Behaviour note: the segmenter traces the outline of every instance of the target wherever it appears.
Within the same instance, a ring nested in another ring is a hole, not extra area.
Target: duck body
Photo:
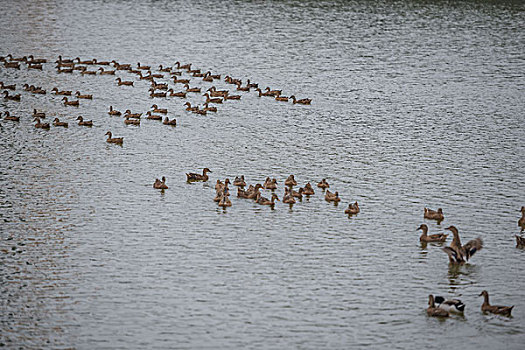
[[[267,198],[263,197],[259,194],[257,198],[256,197],[256,202],[261,205],[267,205],[273,207],[275,204],[275,200],[279,200],[278,196],[274,193],[273,193],[270,201]]]
[[[522,216],[518,221],[518,225],[521,229],[521,231],[525,230],[525,206],[522,206],[520,212],[521,210]]]
[[[65,90],[59,91],[55,86],[52,90],[55,94],[56,95],[70,96],[72,95],[72,91],[63,91]]]
[[[294,179],[294,175],[290,175],[285,181],[285,185],[291,187],[292,187],[297,185],[297,181]]]
[[[156,104],[153,104],[151,108],[152,108],[152,112],[155,113],[167,114],[168,112],[168,110],[163,108],[159,108]]]
[[[14,121],[18,122],[20,121],[20,117],[9,115],[11,114],[7,111],[4,112],[5,117],[4,115],[4,120],[10,121]]]
[[[163,189],[168,189],[168,187],[165,182],[166,182],[166,178],[164,177],[162,177],[162,180],[156,179],[153,185],[153,188],[158,189],[165,190]]]
[[[425,207],[424,210],[424,218],[433,220],[442,221],[444,218],[443,211],[442,213],[442,208],[438,208],[438,210],[436,211]]]
[[[465,308],[465,304],[458,299],[447,299],[447,300],[441,296],[435,296],[435,302],[437,305],[437,307],[445,310],[449,312],[458,313],[463,313]]]
[[[189,182],[200,181],[204,181],[204,182],[208,181],[209,178],[207,174],[213,172],[209,169],[204,167],[202,175],[197,173],[187,173],[186,175],[188,183]]]
[[[339,196],[337,191],[334,193],[333,193],[326,189],[325,200],[329,202],[334,202],[336,203],[341,201],[340,197]]]
[[[92,99],[93,97],[93,95],[91,94],[82,94],[78,91],[77,90],[75,96],[80,99]]]
[[[108,114],[112,116],[120,116],[121,114],[121,112],[117,110],[114,110],[112,106],[111,107],[110,105]]]
[[[140,125],[140,119],[130,119],[130,117],[126,117],[124,121],[125,124],[128,125]]]
[[[62,122],[57,118],[55,118],[53,122],[53,125],[56,127],[63,127],[67,128],[68,127],[68,123],[66,122]]]
[[[447,240],[448,235],[444,234],[437,234],[427,235],[428,231],[428,226],[425,224],[421,224],[417,230],[422,230],[423,232],[421,236],[420,237],[420,241],[423,242],[443,242]]]
[[[427,315],[431,317],[449,317],[449,312],[441,308],[436,307],[434,302],[434,298],[433,295],[429,295],[429,306],[426,311],[427,311]]]
[[[165,117],[163,123],[165,125],[176,126],[177,124],[176,120],[175,118],[171,120],[167,117]]]
[[[91,127],[93,126],[93,122],[91,121],[85,121],[82,116],[78,116],[77,119],[79,121],[78,124],[80,126],[84,126]]]
[[[345,210],[345,214],[350,215],[355,215],[359,213],[360,211],[360,209],[357,200],[355,203],[351,203],[349,204],[347,209]]]
[[[318,187],[324,190],[329,188],[330,186],[326,180],[327,179],[323,179],[317,184],[317,188]]]
[[[105,135],[109,136],[108,137],[106,140],[107,143],[111,143],[118,144],[122,145],[123,143],[123,137],[118,138],[114,138],[113,139],[112,134],[109,130]]]
[[[309,182],[305,185],[305,186],[303,190],[303,194],[307,196],[314,195],[315,193],[314,189],[313,188]]]
[[[299,104],[310,105],[312,100],[310,99],[303,99],[297,100],[295,96],[293,95],[289,97],[292,99],[293,104]]]
[[[36,121],[35,128],[46,129],[50,129],[50,127],[49,123],[41,123],[41,122],[40,118],[37,117],[33,119]]]
[[[464,245],[462,245],[460,240],[458,231],[456,227],[451,226],[449,227],[445,228],[453,233],[453,240],[449,247],[444,247],[443,249],[447,254],[449,258],[449,262],[453,264],[463,264],[469,260],[475,253],[483,248],[483,241],[479,237],[468,242]]]
[[[484,296],[484,301],[481,307],[482,312],[485,313],[491,313],[506,316],[511,316],[511,313],[514,306],[506,306],[494,305],[490,305],[489,300],[489,296],[488,292],[485,290],[481,292],[480,296]]]
[[[239,176],[241,177],[236,177],[234,181],[233,180],[233,185],[236,186],[241,187],[245,187],[246,185],[245,178],[244,180],[244,175]]]

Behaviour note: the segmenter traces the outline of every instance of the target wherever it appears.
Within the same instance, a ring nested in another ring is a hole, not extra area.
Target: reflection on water
[[[0,110],[22,117],[18,124],[0,121],[0,342],[10,348],[130,348],[203,348],[212,344],[218,348],[343,348],[387,344],[402,349],[444,347],[453,342],[468,348],[522,348],[524,311],[520,270],[510,269],[525,256],[515,245],[516,224],[525,194],[521,183],[525,137],[522,125],[523,97],[523,3],[515,2],[470,1],[451,5],[429,1],[400,1],[377,4],[365,1],[313,2],[223,2],[151,1],[42,2],[8,1],[0,15],[0,55],[33,55],[54,61],[58,55],[152,65],[191,62],[193,67],[283,90],[283,95],[312,98],[312,106],[293,105],[243,91],[241,101],[228,101],[203,117],[186,111],[183,102],[203,105],[202,93],[180,98],[152,99],[146,94],[151,83],[120,71],[114,76],[57,74],[51,62],[41,71],[0,67],[0,81],[17,84],[23,102],[0,100]],[[222,209],[213,201],[215,180],[242,175],[252,184],[274,177],[279,181],[278,196],[283,197],[282,182],[292,173],[301,185],[326,178],[343,200],[339,206],[326,202],[322,191],[291,206],[278,202],[273,209],[231,195],[232,207]],[[441,244],[420,244],[415,228],[425,221],[433,234],[452,224],[466,237],[482,237],[486,246],[465,266],[451,267]],[[436,320],[425,317],[427,294],[460,297],[467,306],[465,317]],[[125,126],[121,117],[109,117],[108,107],[146,113],[154,102],[178,122],[173,128],[143,118],[140,127]],[[503,303],[516,304],[513,320],[481,315],[479,292],[486,288]],[[71,123],[68,129],[36,130],[30,117],[34,108]],[[55,87],[94,95],[76,110],[63,106],[59,97],[48,93]],[[186,184],[184,173],[207,167],[213,170],[209,183]],[[194,88],[236,89],[222,80],[209,83],[185,74]],[[423,219],[423,207],[442,207],[446,218],[441,224]],[[45,87],[47,95],[33,95],[21,90],[24,83]],[[159,192],[152,188],[153,179],[166,175],[170,189]],[[350,218],[344,212],[348,203],[358,200],[362,212]],[[106,131],[126,140],[122,147],[105,143]],[[78,114],[95,123],[89,131],[76,125]],[[114,78],[133,79],[135,87],[117,87]]]

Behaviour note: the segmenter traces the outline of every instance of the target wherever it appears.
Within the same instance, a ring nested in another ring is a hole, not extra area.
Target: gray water
[[[17,86],[22,102],[0,100],[0,110],[22,117],[19,123],[0,121],[0,343],[8,348],[178,348],[293,349],[400,348],[522,349],[525,343],[524,251],[514,247],[520,206],[525,205],[524,174],[525,7],[521,1],[386,1],[267,1],[3,1],[0,17],[0,55],[45,57],[53,63],[58,56],[171,66],[176,60],[198,68],[284,90],[282,95],[313,99],[310,107],[280,102],[243,91],[241,100],[224,103],[216,114],[201,116],[185,111],[180,97],[149,99],[148,83],[126,72],[116,73],[125,80],[135,80],[135,87],[117,87],[113,77],[59,74],[49,62],[42,71],[0,68],[0,80]],[[325,201],[321,191],[291,207],[280,202],[272,209],[232,195],[233,206],[223,211],[213,200],[215,180],[243,174],[252,185],[270,176],[279,179],[278,196],[282,199],[284,178],[293,173],[300,185],[326,178],[343,200],[337,207]],[[479,236],[486,246],[461,268],[450,267],[440,244],[419,244],[419,224],[427,223],[432,234],[456,225],[464,242]],[[107,116],[110,104],[120,111],[147,112],[155,102],[179,122],[176,128],[143,119],[140,127],[125,126],[121,117]],[[459,298],[468,306],[464,315],[442,320],[426,317],[428,294]],[[69,129],[53,128],[48,131],[33,128],[31,113],[34,107],[70,123]],[[479,292],[489,290],[493,304],[515,305],[512,318],[481,314]],[[62,106],[60,98],[48,92],[54,87],[95,95],[92,101],[82,100],[79,108]],[[212,170],[209,183],[185,183],[185,172],[198,172],[206,166]],[[446,218],[441,224],[423,219],[423,207],[442,207]],[[235,90],[222,80],[210,83],[191,77],[190,86]],[[362,213],[350,218],[343,213],[349,202],[359,201]],[[35,95],[21,90],[24,83],[42,86],[48,95]],[[152,188],[153,180],[166,175],[169,189],[162,193]],[[125,139],[123,147],[105,143],[106,131]],[[91,129],[75,125],[78,114],[95,122]],[[195,93],[186,100],[202,106],[203,96]]]

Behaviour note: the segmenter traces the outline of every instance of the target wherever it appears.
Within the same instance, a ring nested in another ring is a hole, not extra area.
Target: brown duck
[[[468,242],[464,245],[462,245],[460,239],[458,231],[455,226],[450,226],[445,229],[452,231],[453,236],[453,240],[449,247],[444,247],[443,249],[447,254],[449,258],[449,262],[453,264],[463,264],[469,260],[475,253],[483,248],[483,241],[479,237]]]
[[[488,312],[490,313],[497,314],[505,316],[511,316],[511,312],[514,306],[508,306],[490,305],[489,300],[489,295],[487,291],[483,290],[479,296],[483,296],[484,297],[484,301],[481,307],[482,312],[484,313]]]
[[[428,226],[425,224],[421,224],[418,228],[417,230],[422,230],[423,232],[421,236],[420,237],[420,241],[423,242],[445,242],[448,236],[447,234],[441,234],[443,233],[437,234],[427,235],[428,231]]]
[[[441,308],[436,307],[435,304],[433,295],[429,295],[429,306],[426,311],[427,311],[427,315],[433,317],[449,317],[449,312]]]
[[[199,181],[208,181],[209,177],[208,177],[207,173],[212,173],[212,171],[210,169],[206,168],[204,168],[202,174],[192,173],[186,173],[187,179],[188,182]]]

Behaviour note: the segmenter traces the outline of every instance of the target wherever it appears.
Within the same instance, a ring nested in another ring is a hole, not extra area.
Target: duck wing
[[[463,263],[464,261],[460,254],[458,254],[458,252],[452,248],[450,247],[444,247],[443,250],[444,251],[446,252],[449,258],[450,262],[455,263]]]
[[[478,237],[478,238],[472,240],[466,243],[462,248],[463,252],[465,256],[465,260],[469,260],[469,258],[473,256],[475,253],[483,248],[483,243],[482,239]]]

